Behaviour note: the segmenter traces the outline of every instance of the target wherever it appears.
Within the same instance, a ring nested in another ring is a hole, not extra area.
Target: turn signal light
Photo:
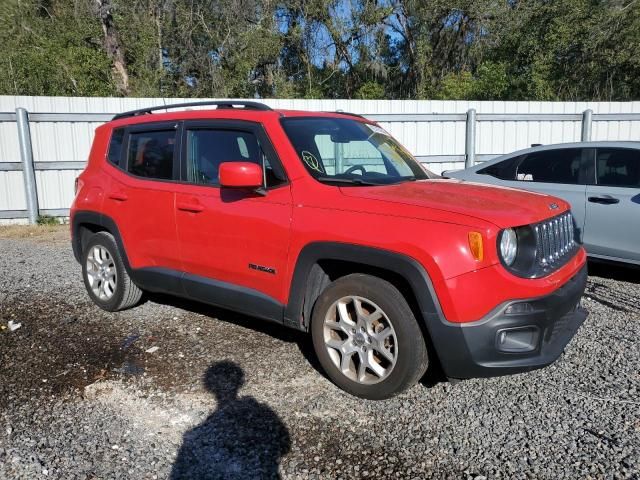
[[[472,255],[476,261],[482,261],[484,257],[483,244],[483,239],[481,233],[477,232],[468,232],[468,240],[470,248]]]

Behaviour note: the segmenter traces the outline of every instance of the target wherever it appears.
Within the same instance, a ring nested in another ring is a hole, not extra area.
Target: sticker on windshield
[[[312,169],[321,173],[324,173],[324,170],[321,164],[315,156],[310,152],[306,151],[302,151],[301,154],[303,161]]]

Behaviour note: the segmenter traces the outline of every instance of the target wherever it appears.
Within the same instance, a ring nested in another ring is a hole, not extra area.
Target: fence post
[[[586,142],[591,141],[592,131],[592,117],[593,111],[590,109],[588,109],[583,112],[582,116],[582,120],[581,141]]]
[[[36,224],[39,216],[38,201],[31,139],[28,115],[27,109],[22,108],[16,108],[16,117],[20,152],[23,168],[23,174],[29,223]]]
[[[466,124],[465,149],[465,168],[471,167],[475,165],[475,159],[476,117],[476,113],[475,109],[470,109],[467,111]]]

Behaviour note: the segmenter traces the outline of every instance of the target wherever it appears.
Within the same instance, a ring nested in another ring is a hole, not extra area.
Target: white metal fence
[[[263,101],[274,108],[326,111],[342,110],[360,114],[377,121],[400,141],[422,162],[435,172],[459,168],[538,143],[546,144],[586,140],[640,140],[640,102],[552,102],[442,101],[291,100],[280,99]],[[0,96],[0,220],[34,218],[38,213],[66,217],[73,195],[74,179],[83,169],[92,142],[94,129],[118,112],[193,99],[134,98],[20,97]]]

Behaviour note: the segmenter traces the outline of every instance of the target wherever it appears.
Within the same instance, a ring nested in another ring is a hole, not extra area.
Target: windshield
[[[305,167],[313,177],[322,182],[329,183],[359,185],[384,185],[430,178],[428,172],[422,165],[382,128],[355,120],[325,117],[283,118],[282,125]]]

